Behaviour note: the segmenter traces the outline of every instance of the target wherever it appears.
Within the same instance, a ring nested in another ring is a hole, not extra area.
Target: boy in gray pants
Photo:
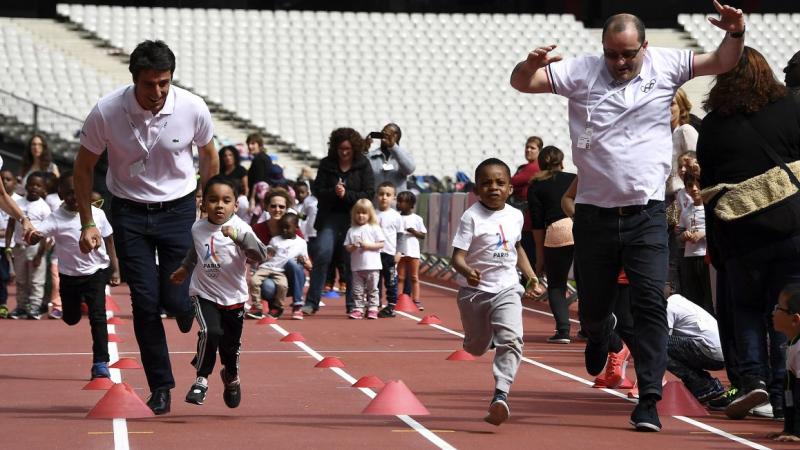
[[[496,347],[493,369],[496,389],[485,421],[498,426],[510,417],[507,396],[521,360],[523,342],[522,311],[521,298],[524,292],[525,298],[540,295],[543,291],[521,245],[522,213],[517,209],[505,204],[512,191],[510,168],[502,161],[494,157],[480,163],[475,171],[476,186],[475,191],[480,200],[464,212],[453,240],[452,266],[459,274],[458,304],[465,336],[463,346],[467,352],[479,356]],[[521,270],[527,281],[523,290],[516,268]]]

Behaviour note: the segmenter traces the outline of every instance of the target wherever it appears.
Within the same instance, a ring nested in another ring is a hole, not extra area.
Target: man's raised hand
[[[562,60],[561,55],[550,56],[549,53],[557,47],[554,43],[553,45],[544,46],[536,48],[528,54],[526,62],[530,68],[534,70],[545,66],[551,63]]]
[[[708,17],[709,22],[721,29],[722,29],[728,32],[735,33],[744,31],[745,25],[744,16],[742,10],[726,5],[720,4],[717,0],[713,0],[713,4],[720,18]]]

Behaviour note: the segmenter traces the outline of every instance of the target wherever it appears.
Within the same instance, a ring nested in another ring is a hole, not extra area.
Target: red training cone
[[[300,333],[296,332],[291,332],[279,340],[282,342],[301,342],[305,341],[305,339]]]
[[[409,295],[405,294],[402,294],[398,296],[397,302],[395,308],[396,311],[407,312],[417,312],[418,310],[417,306],[413,302]]]
[[[337,368],[345,367],[344,363],[336,357],[325,357],[317,363],[314,367],[321,368],[326,368],[339,367]]]
[[[109,390],[88,413],[86,417],[95,419],[134,418],[142,418],[155,416],[148,406],[140,399],[131,386],[126,383],[120,383],[112,386]]]
[[[427,315],[422,318],[418,323],[420,325],[441,324],[444,322],[435,315]]]
[[[687,416],[691,417],[706,416],[710,414],[708,412],[681,381],[670,381],[663,387],[662,400],[658,402],[657,407],[659,414],[671,416]]]
[[[362,388],[374,388],[379,389],[384,387],[385,383],[376,376],[372,375],[368,375],[362,377],[353,384],[352,383],[351,387]]]
[[[362,414],[382,415],[429,415],[430,413],[409,389],[401,380],[387,382],[385,386],[367,406],[362,412]]]
[[[109,366],[110,368],[123,369],[142,369],[141,365],[133,358],[120,358],[119,360]]]
[[[98,378],[94,378],[83,387],[82,390],[107,390],[111,388],[115,383],[109,378],[103,377]]]
[[[476,359],[474,356],[463,350],[456,350],[447,357],[446,360],[455,361],[472,361]]]
[[[81,313],[83,316],[88,315],[89,310],[87,304],[82,302],[80,305]]]
[[[638,399],[639,398],[638,379],[634,382],[634,383],[631,389],[627,395],[627,397],[632,399],[634,398]]]
[[[121,325],[125,322],[123,320],[118,317],[114,316],[107,320],[107,324],[112,325]]]
[[[124,340],[117,335],[112,333],[109,333],[108,336],[108,342],[116,342],[120,343],[125,342]]]
[[[267,315],[265,315],[265,316],[257,321],[257,325],[273,324],[277,323],[277,319],[271,316]]]
[[[116,313],[120,311],[119,307],[115,301],[112,296],[108,295],[106,297],[105,304],[106,310],[109,311]]]

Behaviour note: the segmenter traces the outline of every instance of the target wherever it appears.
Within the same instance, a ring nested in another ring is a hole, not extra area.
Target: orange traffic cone
[[[430,413],[425,407],[401,380],[387,382],[385,386],[367,406],[362,412],[363,414],[384,415],[429,415]]]

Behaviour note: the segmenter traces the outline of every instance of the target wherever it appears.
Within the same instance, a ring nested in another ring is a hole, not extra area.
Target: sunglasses
[[[781,307],[779,304],[776,304],[773,310],[774,312],[779,311],[781,311],[789,315],[792,315],[796,313],[794,313],[790,310],[786,308]]]
[[[603,53],[605,58],[611,60],[617,61],[621,58],[627,60],[634,59],[643,47],[643,43],[640,47],[635,50],[628,50],[618,53],[612,50],[607,49],[603,48]]]

